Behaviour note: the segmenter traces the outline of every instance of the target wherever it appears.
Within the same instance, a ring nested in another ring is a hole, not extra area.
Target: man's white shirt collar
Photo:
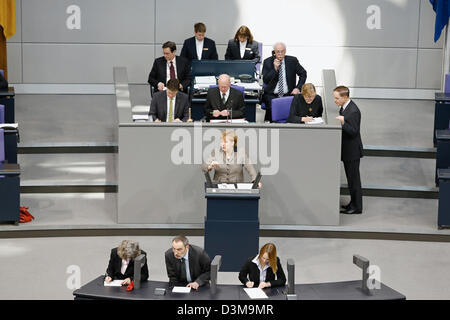
[[[349,99],[343,106],[343,112],[345,110],[348,105],[351,101],[351,99]]]

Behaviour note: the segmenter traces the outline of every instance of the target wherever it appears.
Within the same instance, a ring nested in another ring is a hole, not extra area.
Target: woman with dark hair
[[[237,31],[235,35],[234,39],[229,40],[225,56],[225,60],[252,60],[255,64],[259,62],[260,58],[260,55],[258,46],[258,42],[254,41],[251,32],[247,26],[241,26]]]
[[[239,279],[246,287],[251,288],[256,287],[261,288],[281,286],[285,286],[286,279],[280,260],[277,256],[276,248],[273,243],[266,243],[260,250],[259,254],[255,257],[249,258],[241,269],[239,275]]]
[[[146,256],[146,252],[140,249],[138,241],[128,240],[123,240],[119,246],[111,250],[110,258],[107,270],[105,276],[105,282],[108,283],[114,280],[125,280],[120,284],[125,285],[129,285],[133,281],[134,273],[134,259],[143,253],[145,255],[145,259],[144,264],[141,269],[141,281],[147,281],[149,275]]]

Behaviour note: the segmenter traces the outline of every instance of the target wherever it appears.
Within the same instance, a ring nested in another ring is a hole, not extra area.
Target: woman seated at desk
[[[276,248],[273,243],[267,243],[261,248],[259,253],[256,257],[252,257],[248,259],[241,269],[239,275],[239,279],[246,287],[251,288],[256,287],[261,288],[283,286],[285,285],[286,279],[280,260],[277,256]]]
[[[110,258],[108,266],[105,277],[105,282],[109,283],[114,280],[125,280],[120,284],[125,285],[129,285],[133,281],[134,273],[134,259],[143,253],[145,255],[144,264],[141,268],[141,281],[147,281],[149,276],[146,256],[146,252],[139,248],[139,243],[135,241],[129,240],[123,240],[119,246],[111,250]]]
[[[239,183],[244,182],[243,168],[245,168],[250,176],[252,182],[256,179],[257,173],[254,167],[250,162],[250,161],[244,149],[237,149],[237,136],[233,130],[226,130],[222,132],[221,140],[222,141],[220,150],[217,148],[213,150],[209,159],[200,168],[205,172],[215,169],[213,181],[216,183]],[[261,183],[258,184],[259,188],[261,188]]]
[[[304,123],[311,122],[314,117],[322,117],[323,109],[322,100],[320,96],[316,94],[316,90],[313,84],[307,83],[302,86],[301,94],[295,95],[291,104],[290,108],[290,112],[289,116],[287,120],[288,123]]]
[[[259,62],[260,58],[260,55],[258,46],[258,42],[254,41],[251,33],[248,27],[242,25],[237,31],[235,35],[234,39],[229,40],[225,56],[225,60],[252,60],[255,64]]]

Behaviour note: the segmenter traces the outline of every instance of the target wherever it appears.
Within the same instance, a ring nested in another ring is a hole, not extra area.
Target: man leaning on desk
[[[219,75],[218,83],[218,87],[211,88],[208,90],[205,107],[206,120],[209,121],[212,119],[218,120],[243,118],[245,106],[243,93],[237,89],[231,88],[231,83],[230,76],[226,74]]]
[[[189,102],[188,95],[183,93],[178,90],[179,86],[179,81],[176,79],[172,79],[167,82],[167,86],[166,90],[155,93],[151,102],[149,116],[152,117],[154,122],[184,122],[188,121],[189,115]]]
[[[170,287],[177,286],[186,286],[195,290],[209,282],[210,278],[211,261],[207,253],[201,248],[194,245],[190,245],[187,237],[180,235],[172,239],[172,248],[165,252],[165,260],[167,272]]]

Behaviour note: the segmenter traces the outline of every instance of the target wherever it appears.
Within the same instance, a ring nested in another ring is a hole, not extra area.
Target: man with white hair
[[[231,83],[229,75],[225,74],[219,75],[218,83],[218,87],[210,88],[207,95],[205,107],[205,112],[206,120],[209,121],[212,119],[234,119],[243,118],[245,106],[243,93],[237,89],[231,88]]]
[[[305,82],[307,77],[307,72],[300,64],[296,57],[286,55],[286,44],[279,42],[274,45],[271,57],[265,59],[263,63],[263,71],[262,69],[263,81],[265,86],[262,100],[265,104],[266,108],[265,121],[272,122],[272,114],[271,103],[272,99],[285,96],[299,94],[302,86]],[[299,79],[296,85],[296,76],[299,75]]]

